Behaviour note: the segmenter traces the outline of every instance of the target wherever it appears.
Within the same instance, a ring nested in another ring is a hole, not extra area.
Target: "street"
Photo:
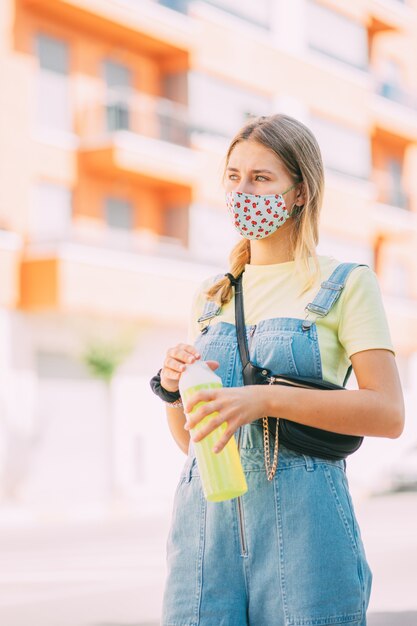
[[[109,522],[57,525],[45,524],[41,527],[0,528],[0,622],[2,626],[157,626],[165,571],[165,543],[168,526],[167,520],[150,519]],[[417,516],[417,494],[400,493],[371,498],[354,504],[368,558],[374,573],[373,589],[368,615],[368,626],[417,626],[417,535],[415,531]]]

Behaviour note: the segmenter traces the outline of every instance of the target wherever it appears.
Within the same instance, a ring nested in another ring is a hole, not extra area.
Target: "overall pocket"
[[[341,468],[324,463],[317,463],[312,471],[308,471],[304,465],[287,468],[276,476],[276,495],[278,530],[280,541],[283,600],[287,621],[285,626],[319,626],[356,623],[363,619],[364,613],[362,574],[349,508],[346,503],[345,494],[337,478],[337,472],[344,472]]]
[[[220,322],[209,328],[206,333],[199,335],[195,340],[194,345],[201,354],[201,360],[205,361],[210,360],[215,360],[219,362],[219,367],[214,371],[221,379],[224,387],[231,386],[234,372],[237,353],[237,344],[234,336],[231,330],[234,330],[234,326]],[[226,325],[226,330],[223,329]]]
[[[197,626],[202,584],[202,556],[204,544],[204,533],[206,510],[206,502],[201,488],[199,476],[182,474],[176,489],[170,530],[167,542],[167,577],[164,591],[162,607],[162,625],[167,626]]]
[[[254,362],[255,364],[268,369],[273,372],[289,375],[299,375],[299,373],[293,352],[293,346],[294,336],[292,332],[280,331],[280,333],[265,331],[259,331],[254,344]]]

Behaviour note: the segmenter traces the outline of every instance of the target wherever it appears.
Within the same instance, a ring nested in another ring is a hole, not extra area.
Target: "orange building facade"
[[[4,377],[19,378],[24,363],[26,390],[41,380],[67,376],[75,337],[74,322],[94,328],[98,321],[112,320],[120,327],[132,323],[147,329],[153,341],[139,347],[138,367],[144,382],[159,362],[168,341],[183,341],[192,293],[201,279],[227,268],[227,256],[236,239],[226,215],[221,184],[222,163],[230,138],[248,116],[284,111],[309,124],[321,144],[326,168],[326,192],[323,210],[320,251],[343,259],[369,263],[378,273],[404,384],[411,390],[417,344],[417,155],[417,1],[361,0],[351,4],[336,0],[259,0],[255,3],[233,0],[4,0],[0,7],[0,248],[2,333],[11,346],[27,338],[21,363],[3,360]]]

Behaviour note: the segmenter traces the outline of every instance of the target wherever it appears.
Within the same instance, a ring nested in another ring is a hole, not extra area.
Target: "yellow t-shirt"
[[[377,277],[374,271],[367,266],[360,266],[351,271],[341,295],[334,306],[326,316],[321,318],[310,312],[309,319],[316,321],[318,339],[322,363],[322,375],[325,380],[342,385],[352,354],[364,350],[380,348],[394,351]],[[295,261],[265,265],[246,264],[242,279],[245,319],[247,325],[258,324],[260,320],[281,317],[286,317],[302,319],[306,317],[305,306],[312,301],[319,290],[321,281],[328,279],[340,261],[330,256],[318,255],[321,276],[312,288],[300,296],[303,281],[301,276],[293,271]],[[213,282],[214,275],[203,281],[194,294],[188,330],[187,343],[193,344],[202,329],[197,321],[203,311],[205,300],[203,293]],[[221,322],[235,323],[234,296],[230,302],[223,306],[219,315],[211,319],[211,325]]]

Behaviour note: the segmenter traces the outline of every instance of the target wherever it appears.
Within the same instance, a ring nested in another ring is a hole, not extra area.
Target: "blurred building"
[[[228,254],[236,239],[224,207],[221,172],[228,141],[248,116],[284,111],[304,121],[318,137],[326,164],[326,191],[319,252],[370,264],[379,276],[409,407],[415,406],[412,386],[417,360],[417,265],[415,254],[417,235],[417,0],[358,0],[354,3],[329,0],[5,0],[0,3],[0,291],[2,472],[8,494],[51,514],[70,514],[77,506],[88,508],[106,497],[111,462],[114,482],[125,495],[146,508],[158,507],[162,494],[171,495],[183,457],[168,434],[162,405],[149,391],[149,373],[157,370],[167,347],[184,339],[191,296],[200,280],[227,267]],[[121,368],[113,386],[113,419],[109,418],[109,398],[101,381],[93,381],[78,356],[91,337],[115,335],[132,326],[138,334],[135,351]],[[403,445],[404,439],[369,442],[381,457]],[[417,436],[410,410],[407,437]]]

